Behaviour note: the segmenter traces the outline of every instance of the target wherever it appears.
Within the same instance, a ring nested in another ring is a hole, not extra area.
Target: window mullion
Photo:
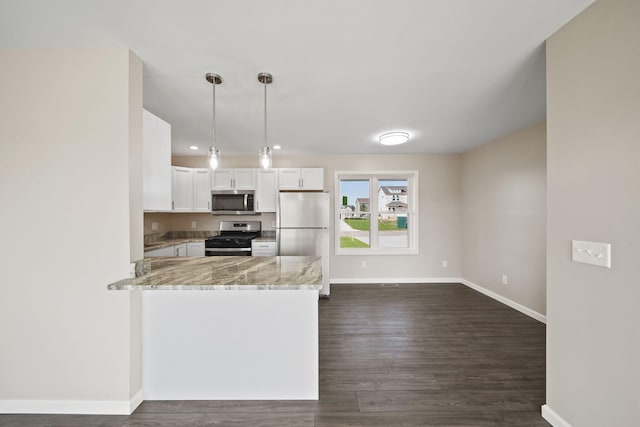
[[[378,200],[378,181],[377,177],[370,177],[370,204],[371,208],[370,213],[370,230],[371,248],[377,250],[379,247],[378,218],[379,211]]]

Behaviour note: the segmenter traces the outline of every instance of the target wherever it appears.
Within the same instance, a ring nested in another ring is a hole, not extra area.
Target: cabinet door
[[[277,185],[277,172],[274,170],[259,170],[257,173],[256,206],[256,212],[276,212],[277,202],[277,194],[278,190]]]
[[[234,169],[234,189],[243,190],[256,190],[256,169],[245,168],[241,169]]]
[[[324,172],[323,168],[304,168],[300,170],[301,187],[305,190],[324,190]]]
[[[191,242],[187,243],[186,252],[186,256],[193,257],[201,257],[205,256],[205,245],[204,241],[200,242]]]
[[[182,243],[184,244],[175,245],[174,247],[175,251],[175,256],[182,257],[187,256],[187,247],[186,243]]]
[[[143,109],[143,210],[148,211],[170,211],[172,199],[171,145],[171,125],[147,111]]]
[[[172,167],[173,179],[172,191],[173,193],[172,210],[175,212],[190,212],[193,208],[193,181],[192,170],[191,168],[177,167]]]
[[[300,189],[300,169],[296,168],[282,168],[278,170],[278,185],[280,190],[296,190]]]
[[[149,250],[144,252],[144,257],[166,256],[174,256],[175,252],[175,250],[174,246],[169,246],[162,248]]]
[[[261,242],[252,241],[252,256],[264,256],[266,257],[277,256],[277,249],[276,242],[267,242],[259,241]]]
[[[210,184],[210,170],[207,168],[202,168],[200,169],[193,169],[193,211],[200,212],[210,212],[211,195]]]
[[[218,169],[211,172],[211,190],[228,190],[233,189],[234,169]]]

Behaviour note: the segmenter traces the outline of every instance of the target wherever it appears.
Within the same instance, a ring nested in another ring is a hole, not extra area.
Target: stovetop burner
[[[220,226],[220,231],[218,235],[211,236],[205,240],[205,248],[251,248],[251,240],[261,235],[261,223],[257,221],[235,222],[229,221],[221,221]]]

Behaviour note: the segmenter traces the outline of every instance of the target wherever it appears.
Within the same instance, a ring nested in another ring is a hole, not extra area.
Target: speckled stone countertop
[[[294,256],[276,257],[222,256],[218,257],[151,257],[151,271],[143,276],[119,281],[108,285],[108,289],[115,290],[320,290],[322,286],[322,258]]]
[[[218,232],[204,231],[173,231],[171,232],[157,233],[146,235],[144,237],[144,249],[145,251],[167,247],[184,243],[197,242],[203,242],[208,237],[217,233]]]

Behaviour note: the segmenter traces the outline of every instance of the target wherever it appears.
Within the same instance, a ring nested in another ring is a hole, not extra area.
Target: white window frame
[[[417,170],[387,171],[336,171],[334,179],[335,199],[334,220],[335,255],[419,255],[419,240],[418,189],[419,176]],[[340,209],[342,202],[340,191],[340,180],[369,180],[369,195],[370,203],[369,207],[371,228],[370,233],[370,248],[340,248]],[[377,219],[379,211],[378,204],[378,189],[380,180],[392,180],[396,179],[407,179],[407,203],[409,208],[407,212],[408,248],[380,248],[379,244],[377,228]],[[373,229],[374,221],[376,225],[375,231]]]

